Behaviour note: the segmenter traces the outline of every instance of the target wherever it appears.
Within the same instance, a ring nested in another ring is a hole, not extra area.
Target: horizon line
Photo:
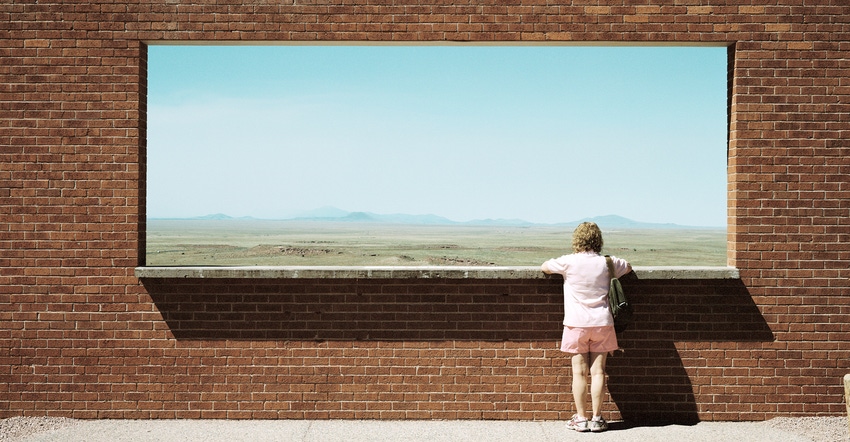
[[[287,221],[363,223],[384,224],[437,225],[482,225],[505,226],[574,226],[584,222],[594,222],[603,227],[606,221],[610,223],[609,227],[658,228],[726,229],[727,226],[697,225],[684,225],[675,223],[651,222],[638,221],[619,215],[614,214],[585,217],[578,220],[555,222],[534,222],[516,218],[482,218],[465,221],[458,221],[438,215],[432,214],[413,215],[404,213],[384,214],[362,211],[347,211],[340,209],[330,208],[337,211],[337,215],[312,215],[311,212],[318,212],[322,208],[304,212],[304,214],[285,217],[265,218],[250,216],[233,216],[222,213],[218,213],[196,216],[146,216],[146,220],[201,221]]]

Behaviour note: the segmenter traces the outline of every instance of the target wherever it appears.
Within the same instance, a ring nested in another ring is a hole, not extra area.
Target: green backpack
[[[610,281],[608,296],[609,305],[614,321],[615,331],[619,333],[625,330],[633,321],[633,307],[629,302],[618,279],[614,270],[612,258],[609,255],[605,255],[609,273]]]

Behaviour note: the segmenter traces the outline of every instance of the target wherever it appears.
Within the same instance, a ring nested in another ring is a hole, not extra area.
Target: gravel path
[[[79,422],[73,419],[63,418],[39,417],[41,418],[31,417],[14,417],[0,420],[0,441],[18,441],[28,436],[61,429],[75,425]]]
[[[0,420],[0,442],[75,441],[230,441],[353,441],[393,440],[398,441],[500,441],[504,440],[579,441],[586,439],[587,435],[563,430],[561,423],[551,422],[470,421],[283,421],[161,420],[151,421],[129,420],[79,420],[63,418],[30,418],[15,417]],[[762,422],[704,422],[693,426],[671,425],[655,427],[627,427],[613,423],[610,431],[589,437],[597,442],[662,441],[686,440],[690,442],[715,441],[850,442],[847,417],[819,417],[815,418],[777,418]]]
[[[848,418],[844,417],[832,417],[822,418],[808,417],[806,418],[776,418],[764,422],[765,425],[791,433],[797,434],[811,438],[812,441],[819,442],[843,442],[850,441],[850,429],[848,429]]]

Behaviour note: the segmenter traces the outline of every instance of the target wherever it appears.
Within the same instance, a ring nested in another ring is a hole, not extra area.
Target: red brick
[[[624,340],[630,351],[610,359],[611,399],[605,409],[613,418],[659,405],[618,388],[618,378],[635,391],[673,398],[669,410],[678,418],[763,420],[780,415],[842,415],[844,394],[833,379],[850,369],[846,292],[850,283],[847,210],[847,136],[850,123],[850,71],[844,64],[850,25],[835,19],[849,13],[844,5],[754,4],[744,0],[715,5],[626,4],[605,0],[574,5],[537,2],[435,5],[360,1],[335,6],[319,0],[281,5],[223,4],[207,0],[188,5],[122,0],[81,4],[7,4],[0,7],[0,18],[17,32],[0,41],[0,226],[0,312],[1,370],[8,378],[0,395],[6,405],[0,416],[47,415],[82,418],[397,419],[568,419],[570,398],[558,390],[569,382],[568,360],[556,351],[559,283],[470,281],[461,285],[416,281],[325,281],[320,284],[296,281],[171,281],[141,285],[132,274],[139,255],[140,161],[144,40],[202,41],[517,41],[645,43],[734,42],[729,150],[729,263],[739,268],[743,279],[732,284],[694,281],[638,281],[626,286],[640,292],[645,317]],[[270,320],[283,294],[301,294],[283,308],[301,315],[322,310],[324,315],[293,324]],[[663,391],[658,375],[692,388],[693,398]],[[324,310],[318,299],[338,301],[333,312]],[[248,320],[240,322],[226,315],[236,310]],[[346,318],[369,315],[352,326]],[[487,330],[494,321],[507,326]]]

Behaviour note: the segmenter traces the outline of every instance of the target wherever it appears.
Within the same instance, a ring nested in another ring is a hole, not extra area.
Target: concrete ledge
[[[392,266],[380,267],[358,266],[330,266],[326,267],[298,266],[238,266],[234,267],[136,267],[135,276],[139,278],[224,278],[247,279],[255,278],[270,279],[292,279],[301,278],[324,279],[544,279],[552,277],[543,274],[538,266],[522,267],[475,267],[453,266]],[[733,267],[634,267],[637,279],[740,279],[739,271]]]

